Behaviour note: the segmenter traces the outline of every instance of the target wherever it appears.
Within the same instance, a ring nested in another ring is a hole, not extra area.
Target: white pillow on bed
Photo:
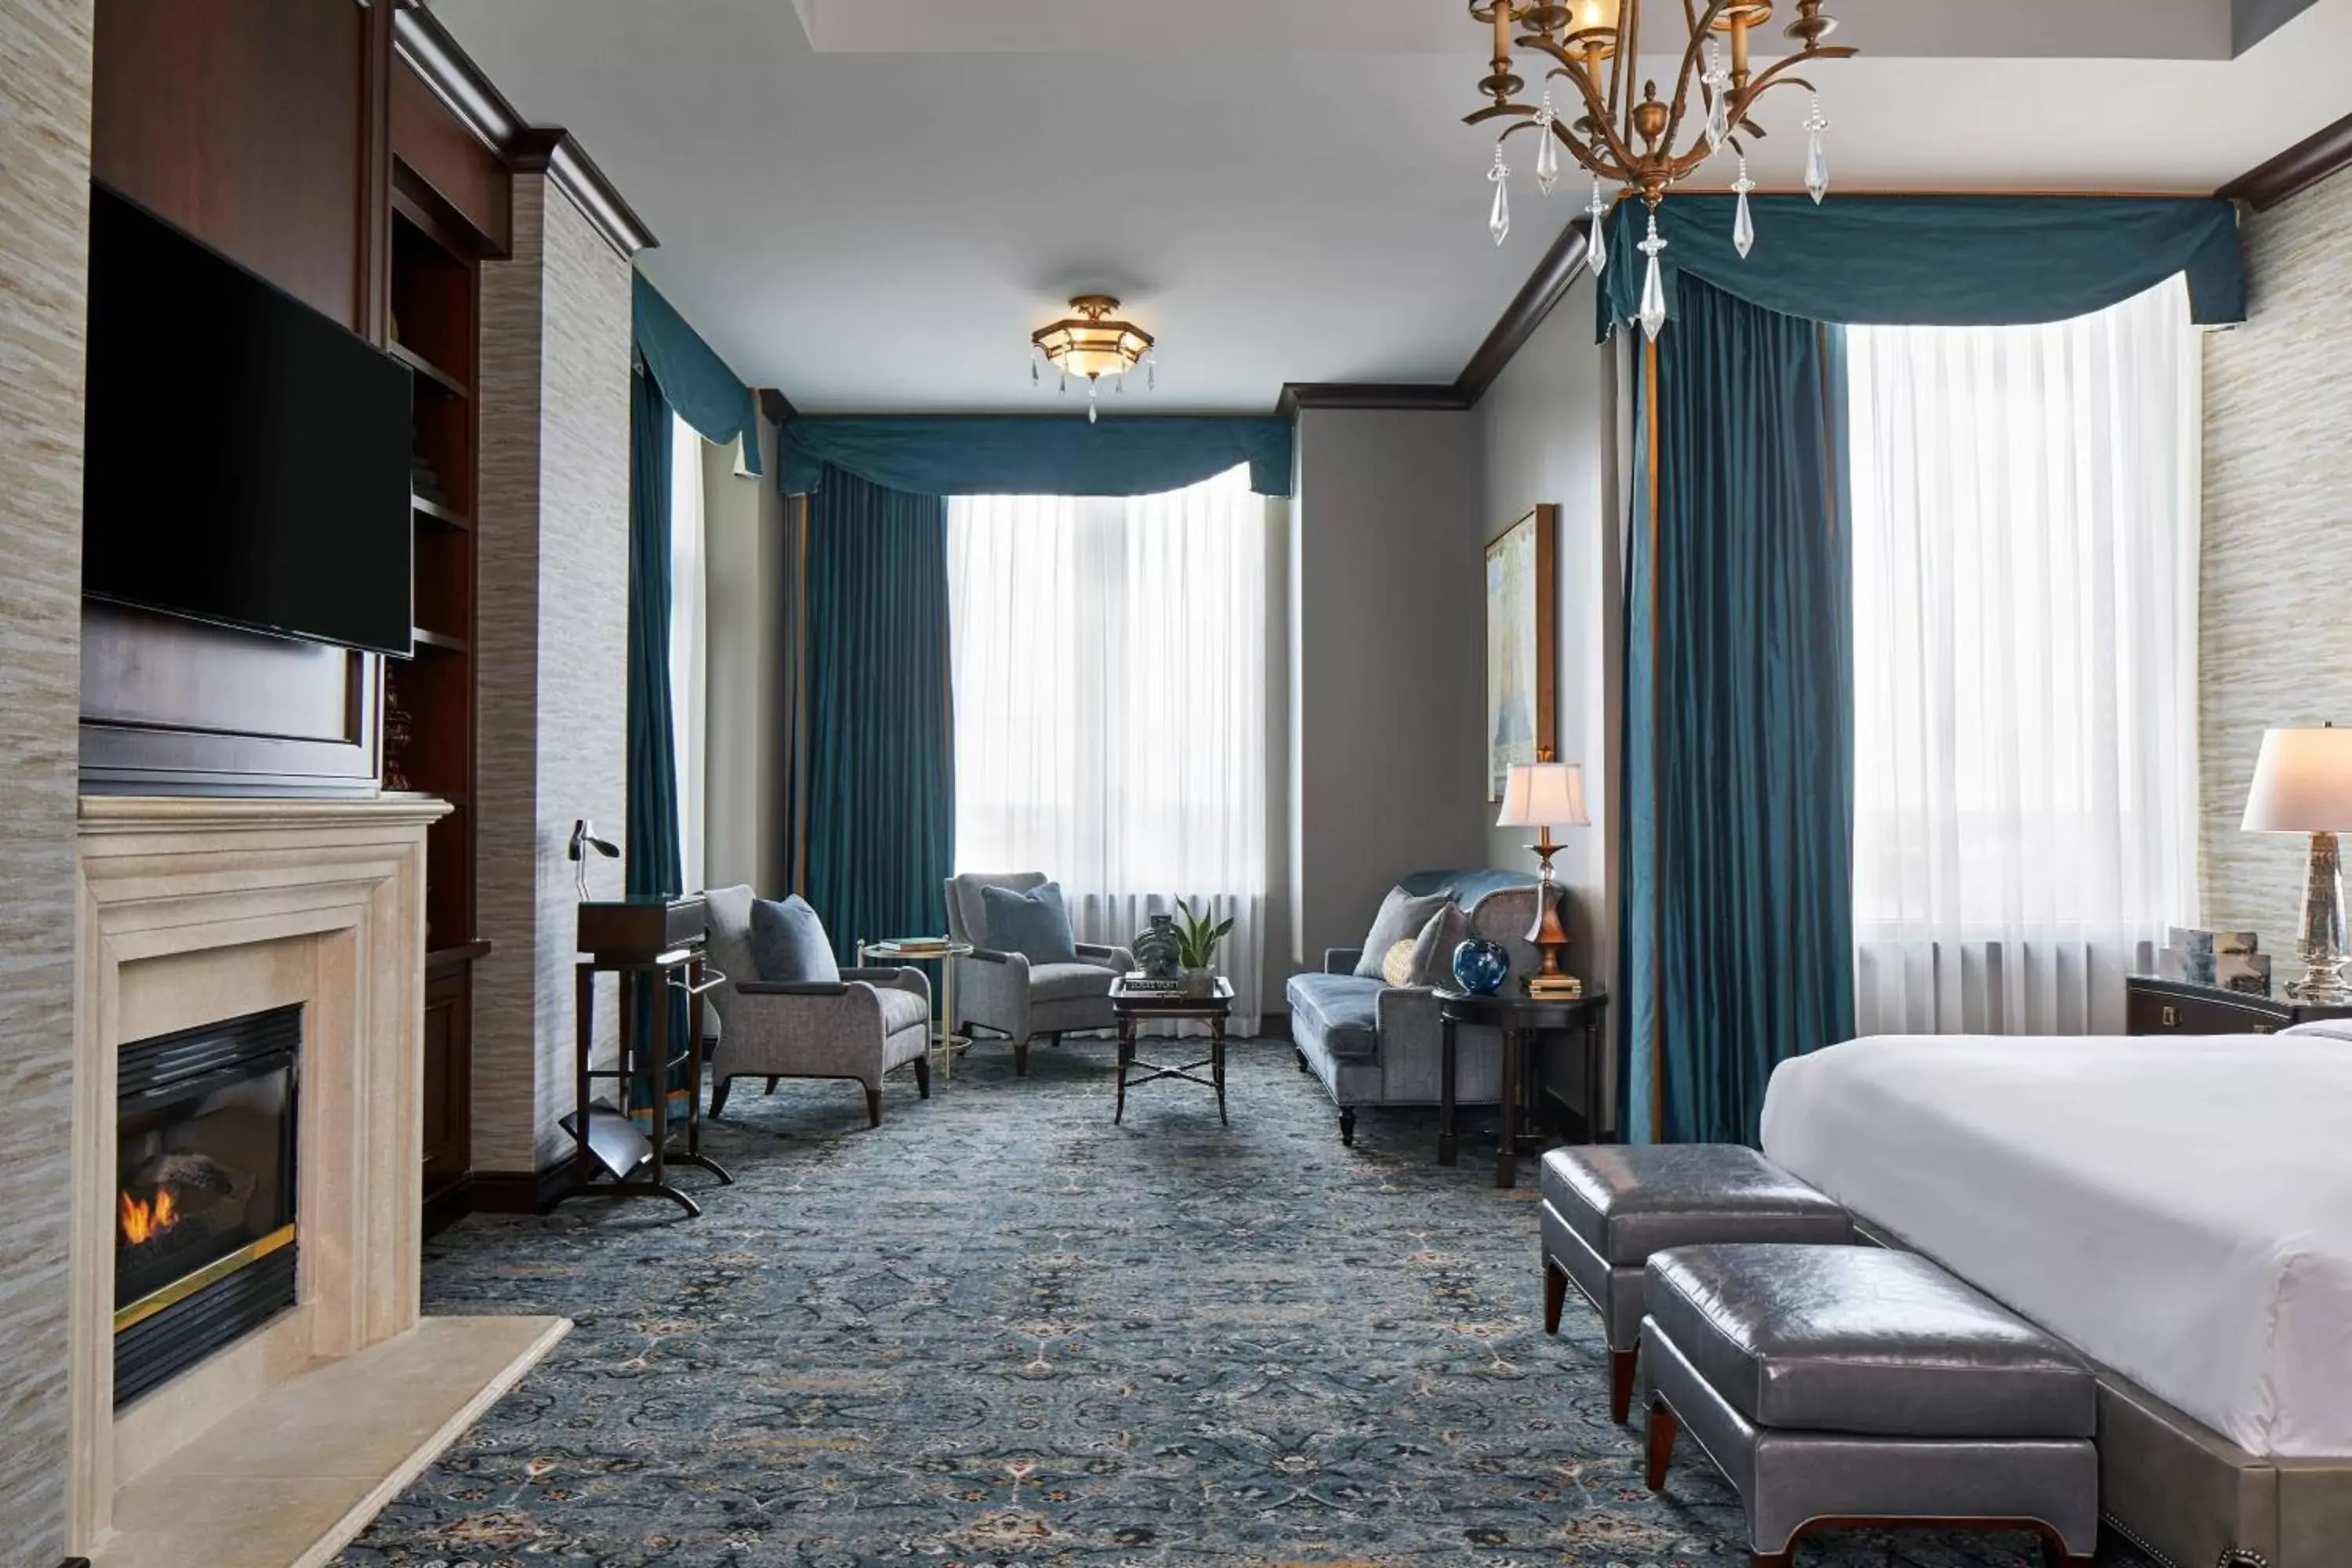
[[[2294,1026],[2277,1032],[2282,1035],[2323,1037],[2352,1042],[2352,1018],[2318,1020]]]

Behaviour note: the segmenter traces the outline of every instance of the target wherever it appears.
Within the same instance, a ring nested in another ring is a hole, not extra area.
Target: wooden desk
[[[668,1180],[671,1162],[702,1168],[731,1185],[731,1175],[701,1152],[702,996],[726,978],[707,968],[700,898],[584,902],[580,910],[581,957],[575,966],[575,1112],[562,1122],[575,1139],[574,1182],[557,1201],[577,1196],[669,1198],[693,1217],[702,1213],[698,1203]],[[595,981],[601,972],[618,975],[622,1058],[613,1070],[593,1068]],[[607,1079],[625,1084],[639,1078],[652,1086],[649,1137],[625,1112],[593,1100],[593,1083]],[[673,1150],[668,1080],[681,1067],[690,1067],[684,1150]],[[686,993],[688,1019],[686,1048],[677,1051],[671,1037],[671,987]],[[639,1011],[650,1017],[649,1031],[635,1028]],[[638,1005],[649,981],[653,989],[648,1005]]]

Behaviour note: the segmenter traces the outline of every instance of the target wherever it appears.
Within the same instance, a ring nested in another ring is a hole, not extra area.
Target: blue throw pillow
[[[838,984],[841,980],[837,959],[821,921],[812,907],[797,894],[781,901],[754,900],[751,911],[750,947],[759,979],[769,983]]]
[[[1047,882],[1026,894],[994,886],[982,887],[983,913],[989,946],[996,951],[1021,953],[1034,965],[1079,963],[1073,931],[1058,883]]]

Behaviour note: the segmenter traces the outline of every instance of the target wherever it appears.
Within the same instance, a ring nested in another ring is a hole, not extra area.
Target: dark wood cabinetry
[[[2215,987],[2136,975],[2126,981],[2127,1032],[2135,1036],[2174,1034],[2184,1035],[2272,1034],[2291,1026],[2323,1019],[2352,1017],[2352,1006],[2315,1006],[2282,997],[2263,996]]]

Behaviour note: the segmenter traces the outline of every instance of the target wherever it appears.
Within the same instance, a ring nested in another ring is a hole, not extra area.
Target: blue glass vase
[[[1482,938],[1474,938],[1461,943],[1453,953],[1452,965],[1454,976],[1464,992],[1475,995],[1491,995],[1498,990],[1511,970],[1508,951],[1500,942]]]

